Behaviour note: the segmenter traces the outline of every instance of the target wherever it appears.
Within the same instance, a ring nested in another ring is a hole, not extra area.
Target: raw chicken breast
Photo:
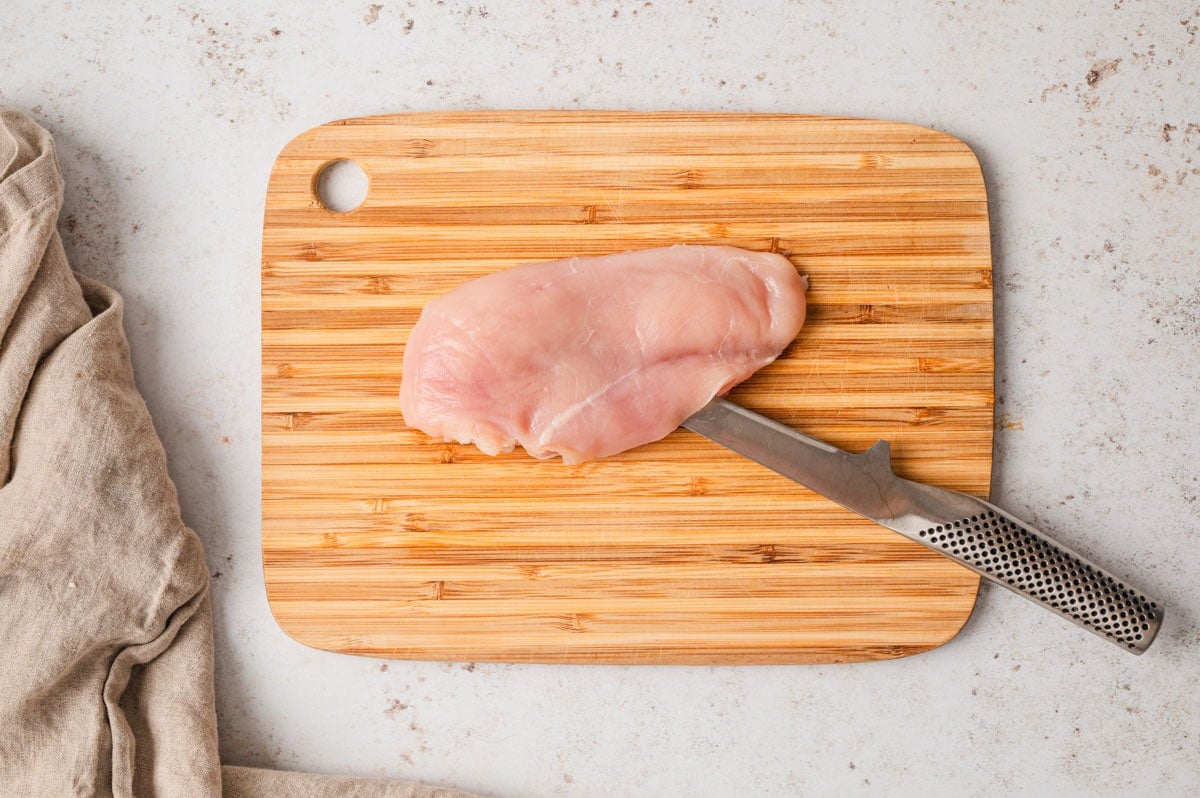
[[[475,279],[428,303],[411,333],[404,355],[400,402],[406,423],[435,437],[476,445],[488,455],[512,450],[517,443],[538,459],[561,455],[567,465],[613,454],[665,437],[687,417],[773,360],[796,336],[804,320],[806,282],[784,256],[728,247],[678,246],[525,265]]]

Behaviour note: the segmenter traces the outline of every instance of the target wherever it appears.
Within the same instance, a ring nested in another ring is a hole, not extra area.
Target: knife
[[[903,479],[892,472],[889,443],[881,440],[862,453],[853,454],[806,435],[719,397],[685,420],[682,425],[826,497],[844,507],[941,554],[1136,655],[1144,652],[1155,638],[1164,617],[1163,605],[1011,514],[983,500],[962,493]]]

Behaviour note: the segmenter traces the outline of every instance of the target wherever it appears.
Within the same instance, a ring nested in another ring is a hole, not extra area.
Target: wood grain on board
[[[985,496],[990,479],[993,396],[992,286],[986,197],[979,166],[967,145],[943,133],[906,124],[827,117],[673,113],[511,111],[397,115],[344,120],[309,130],[288,144],[273,165],[267,196],[262,255],[263,459],[263,556],[269,603],[280,625],[300,642],[334,651],[399,658],[593,663],[813,663],[878,659],[922,652],[953,637],[974,608],[977,575],[687,431],[615,457],[574,467],[534,460],[520,451],[491,459],[470,446],[442,443],[404,426],[397,399],[404,342],[424,303],[464,281],[518,263],[681,243],[720,244],[783,252],[811,280],[809,321],[781,358],[732,392],[733,400],[854,452],[887,438],[900,475]],[[339,158],[358,162],[371,180],[365,203],[346,214],[325,209],[313,192],[320,169]]]

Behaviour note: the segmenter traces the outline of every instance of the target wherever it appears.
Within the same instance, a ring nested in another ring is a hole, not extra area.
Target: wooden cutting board
[[[975,603],[977,575],[687,431],[612,458],[571,468],[515,453],[491,459],[469,446],[441,443],[405,427],[397,403],[404,341],[425,302],[468,279],[520,263],[687,242],[781,251],[811,280],[809,322],[782,358],[733,391],[733,400],[852,451],[861,451],[881,437],[891,441],[899,475],[984,496],[989,488],[993,418],[992,286],[986,196],[979,165],[967,145],[943,133],[904,124],[846,118],[683,113],[569,112],[470,112],[384,116],[339,121],[307,131],[283,148],[270,175],[263,238],[263,555],[269,604],[283,629],[302,643],[334,651],[402,658],[597,663],[812,663],[880,659],[922,652],[948,640],[963,626]],[[365,203],[347,214],[328,211],[313,193],[319,171],[338,158],[356,161],[371,179]]]

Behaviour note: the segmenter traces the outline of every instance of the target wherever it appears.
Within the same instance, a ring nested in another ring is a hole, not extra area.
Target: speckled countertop
[[[1200,791],[1200,511],[1197,454],[1200,432],[1200,3],[1186,2],[1035,3],[634,2],[126,3],[9,1],[0,17],[0,102],[24,108],[56,135],[68,184],[61,229],[74,266],[123,292],[137,377],[166,446],[186,518],[204,540],[213,576],[221,750],[226,763],[413,778],[504,796],[582,795],[1192,795]],[[851,666],[728,668],[480,666],[368,660],[315,652],[290,640],[272,623],[262,585],[259,536],[258,254],[264,188],[275,153],[296,133],[336,117],[410,110],[526,107],[743,110],[842,114],[909,121],[951,132],[975,148],[987,177],[993,225],[997,343],[997,426],[993,498],[1166,600],[1166,628],[1148,655],[1135,659],[1001,590],[985,586],[972,621],[951,644],[915,658]]]

